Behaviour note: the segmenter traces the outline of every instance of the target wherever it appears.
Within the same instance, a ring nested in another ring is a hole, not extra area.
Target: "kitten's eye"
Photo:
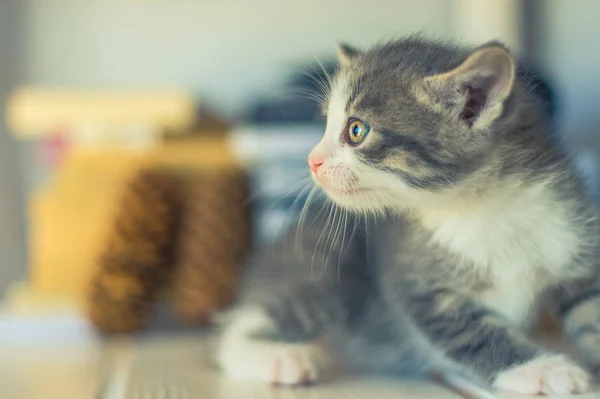
[[[358,144],[363,141],[367,134],[369,133],[370,127],[361,121],[359,120],[354,120],[349,124],[348,131],[348,137],[351,143]]]

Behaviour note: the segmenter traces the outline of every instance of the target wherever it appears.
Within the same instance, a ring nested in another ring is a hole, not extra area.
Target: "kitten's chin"
[[[329,199],[330,199],[338,205],[344,207],[355,207],[355,204],[360,202],[360,197],[364,190],[360,189],[344,190],[336,189],[320,185],[321,188],[325,193]]]
[[[383,212],[389,212],[403,214],[414,208],[409,205],[409,201],[404,201],[396,199],[384,190],[380,190],[373,188],[368,188],[354,189],[350,191],[341,191],[320,186],[330,200],[340,207],[354,212],[363,213],[381,214]]]
[[[361,212],[377,212],[386,208],[377,194],[378,190],[371,188],[362,187],[340,188],[334,186],[334,184],[326,184],[313,175],[313,179],[316,185],[320,187],[330,200],[338,206],[350,211]]]
[[[364,211],[373,210],[372,202],[370,192],[368,189],[358,188],[347,190],[338,190],[326,187],[322,187],[327,196],[337,205],[348,210],[360,212]]]

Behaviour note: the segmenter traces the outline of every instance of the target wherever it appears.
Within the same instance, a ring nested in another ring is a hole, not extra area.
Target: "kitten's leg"
[[[592,278],[588,280],[565,285],[556,291],[552,293],[553,310],[562,322],[565,331],[571,338],[580,350],[580,353],[592,372],[596,377],[600,377],[600,283]]]
[[[330,223],[329,218],[319,217],[322,211],[330,213],[331,208],[323,208],[322,203],[309,204],[303,218],[306,222],[292,229],[282,238],[257,251],[247,264],[245,280],[240,291],[240,306],[224,329],[218,355],[218,360],[223,371],[230,376],[284,384],[300,384],[315,381],[328,360],[321,341],[325,334],[345,324],[347,317],[342,287],[352,286],[352,282],[358,280],[362,284],[361,274],[355,275],[356,268],[361,271],[365,254],[363,237],[353,232],[355,224],[351,215],[345,215],[343,227]],[[360,291],[353,291],[353,295],[361,295]],[[334,225],[338,232],[333,234]]]
[[[565,356],[545,351],[530,341],[519,331],[492,312],[449,289],[415,290],[414,286],[406,285],[403,293],[407,309],[418,328],[424,333],[431,343],[447,357],[462,366],[465,371],[479,377],[498,389],[527,394],[565,394],[585,392],[589,389],[588,374]]]
[[[264,287],[272,292],[263,294],[252,300],[232,314],[232,319],[224,331],[218,355],[218,361],[223,371],[230,376],[243,379],[251,379],[278,384],[294,385],[310,383],[317,380],[320,370],[327,366],[329,359],[325,350],[319,341],[328,328],[342,321],[342,309],[335,292],[329,287],[313,282],[306,282],[276,289]]]

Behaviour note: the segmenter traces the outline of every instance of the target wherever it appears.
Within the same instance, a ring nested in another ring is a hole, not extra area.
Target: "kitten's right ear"
[[[457,118],[461,119],[470,127],[476,129],[484,129],[490,126],[502,113],[505,101],[512,91],[515,77],[515,62],[511,53],[501,43],[493,42],[481,47],[473,52],[462,64],[450,71],[425,78],[426,92],[430,102],[434,102],[436,106],[444,108]]]
[[[354,58],[360,54],[360,51],[346,44],[340,43],[337,47],[337,52],[338,60],[342,66],[348,65]]]

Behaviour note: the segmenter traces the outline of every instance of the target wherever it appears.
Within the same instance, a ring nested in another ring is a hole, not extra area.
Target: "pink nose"
[[[323,163],[323,159],[320,157],[311,155],[308,159],[308,163],[310,168],[312,172],[316,174],[318,170],[318,169]]]

